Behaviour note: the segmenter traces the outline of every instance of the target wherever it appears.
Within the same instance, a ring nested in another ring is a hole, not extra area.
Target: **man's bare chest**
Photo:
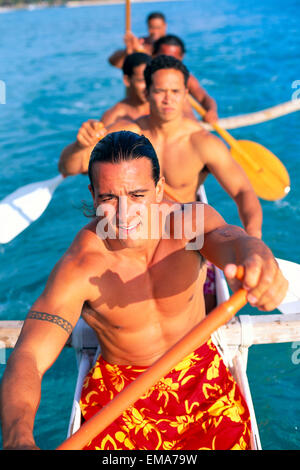
[[[168,139],[164,140],[153,137],[149,133],[148,137],[151,141],[156,151],[159,161],[162,175],[164,176],[171,186],[182,186],[191,184],[198,176],[204,166],[200,156],[200,152],[195,149],[191,143],[189,136],[181,136],[176,139]]]
[[[91,285],[91,294],[89,304],[101,321],[110,323],[125,327],[130,318],[133,314],[143,322],[143,316],[155,311],[167,315],[171,313],[176,314],[187,309],[194,296],[198,296],[205,276],[200,255],[194,252],[188,252],[184,249],[177,252],[173,252],[147,267],[140,263],[123,260],[108,265],[106,270],[99,276],[95,275],[90,279]]]

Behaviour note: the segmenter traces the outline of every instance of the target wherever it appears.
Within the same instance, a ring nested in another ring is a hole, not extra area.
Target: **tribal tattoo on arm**
[[[45,312],[41,312],[34,310],[30,310],[27,316],[27,319],[32,319],[44,321],[49,321],[47,322],[53,323],[59,326],[65,330],[70,335],[73,329],[73,328],[72,324],[68,322],[68,321],[57,315],[50,314]]]

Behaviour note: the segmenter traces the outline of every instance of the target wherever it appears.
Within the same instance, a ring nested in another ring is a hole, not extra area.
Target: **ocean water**
[[[110,66],[107,61],[108,54],[121,46],[124,28],[124,4],[74,8],[56,8],[28,11],[12,11],[0,15],[0,79],[6,84],[6,104],[0,104],[0,200],[20,186],[55,176],[60,153],[67,144],[74,140],[79,126],[87,119],[100,117],[104,111],[123,97],[124,89],[120,71]],[[300,7],[299,0],[264,0],[260,2],[237,0],[187,0],[170,2],[134,3],[132,7],[132,30],[140,36],[146,32],[145,17],[150,11],[159,10],[167,15],[169,33],[178,34],[185,42],[187,51],[184,61],[205,88],[217,100],[220,117],[224,117],[257,111],[292,99],[300,87],[300,67],[299,63],[300,35],[298,22]],[[66,179],[57,189],[49,206],[40,219],[9,244],[0,246],[0,320],[23,320],[32,304],[42,291],[51,269],[67,248],[77,232],[86,222],[81,206],[83,200],[89,201],[86,175]],[[251,346],[249,353],[248,372],[263,448],[282,450],[300,449],[300,365],[292,360],[293,349],[291,343]],[[284,200],[277,202],[261,201],[264,213],[263,238],[277,257],[300,263],[300,175],[299,134],[300,112],[261,124],[232,131],[234,137],[259,142],[279,157],[291,176],[291,192]],[[73,350],[65,349],[43,381],[42,399],[35,426],[36,442],[43,449],[53,449],[65,438],[76,379],[76,362]],[[240,224],[235,205],[210,175],[205,186],[209,201],[230,223]],[[258,314],[254,309],[246,308],[244,313]],[[6,365],[0,363],[0,377]]]

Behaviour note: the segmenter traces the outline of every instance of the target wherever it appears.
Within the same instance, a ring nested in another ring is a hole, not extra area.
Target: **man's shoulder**
[[[202,86],[201,86],[199,81],[194,75],[190,74],[189,76],[188,83],[188,89],[193,90],[197,89],[203,91],[204,94],[204,90]]]
[[[113,132],[117,132],[123,130],[134,132],[138,134],[140,134],[142,130],[139,124],[138,120],[134,121],[124,118],[122,118],[110,126],[107,127],[107,129],[108,133]]]
[[[103,257],[106,250],[103,241],[97,234],[97,219],[94,219],[87,224],[78,232],[63,258],[63,262],[66,266],[69,265],[69,268],[77,270],[85,270],[92,264],[99,261]]]
[[[125,111],[128,109],[129,105],[126,98],[124,98],[124,99],[116,103],[111,109],[111,110],[116,112],[117,110],[120,114],[123,110],[125,114]]]
[[[170,202],[165,200],[163,201],[165,217],[165,232],[163,238],[163,242],[170,243],[174,243],[178,247],[187,247],[185,246],[194,239],[196,249],[200,248],[199,243],[202,239],[206,226],[205,228],[204,218],[211,217],[211,208],[210,206],[199,201],[195,201],[188,203]]]
[[[149,120],[149,115],[145,115],[140,117],[134,121],[135,125],[139,128],[141,132],[146,131],[150,129]]]
[[[189,137],[192,142],[196,142],[197,143],[201,141],[207,141],[212,134],[211,134],[202,126],[201,122],[193,119],[188,118],[190,117],[185,117],[181,130],[185,135]]]
[[[226,148],[225,144],[221,141],[222,140],[205,129],[200,125],[200,128],[196,129],[196,128],[191,132],[190,137],[191,142],[193,146],[198,152],[202,154],[206,154],[214,152],[220,152],[225,150]]]
[[[128,122],[135,122],[137,118],[135,117],[136,115],[136,109],[130,102],[127,98],[126,98],[116,104],[112,109],[112,113],[118,121],[121,120]]]
[[[126,114],[125,109],[126,111],[126,105],[124,101],[124,100],[117,103],[106,111],[105,112],[102,116],[101,120],[105,126],[108,126],[115,122],[118,119],[122,119]]]

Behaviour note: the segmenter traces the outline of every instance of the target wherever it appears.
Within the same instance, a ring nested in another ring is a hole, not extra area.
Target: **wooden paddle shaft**
[[[236,140],[224,129],[216,123],[211,123],[211,125],[218,133],[228,144],[242,155],[249,165],[253,170],[258,172],[262,169],[260,165],[255,162],[240,146]],[[188,95],[189,100],[193,108],[203,117],[207,114],[205,110],[191,95]]]
[[[96,414],[82,425],[80,429],[59,446],[56,450],[77,450],[81,449],[104,430],[126,410],[131,406],[164,376],[184,358],[190,354],[206,341],[207,341],[213,332],[232,318],[238,310],[246,304],[246,290],[240,289],[227,301],[217,307],[210,313],[197,325],[158,360],[120,393],[110,402]]]
[[[130,31],[131,29],[131,7],[130,0],[126,0],[126,31]]]

